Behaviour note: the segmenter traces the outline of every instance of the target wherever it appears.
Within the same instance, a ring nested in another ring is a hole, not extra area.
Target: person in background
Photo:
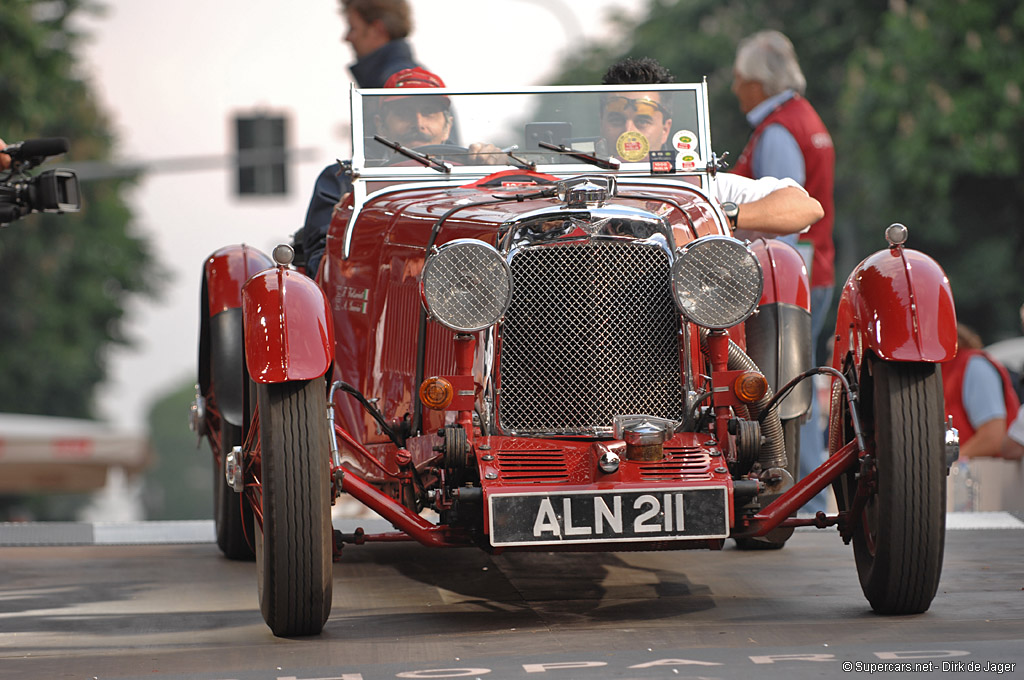
[[[824,207],[825,214],[799,240],[814,247],[811,269],[812,301],[812,327],[815,343],[821,332],[834,287],[834,245],[832,239],[834,216],[834,200],[833,196],[835,155],[831,136],[813,107],[803,96],[806,81],[789,38],[777,31],[762,31],[742,40],[737,51],[732,88],[741,109],[754,129],[732,172],[754,178],[766,176],[793,178]]]
[[[358,59],[348,68],[360,88],[383,88],[389,77],[402,70],[418,67],[407,39],[412,30],[411,10],[406,0],[341,0],[342,7],[348,26],[344,40],[350,44]]]
[[[958,324],[958,351],[954,358],[941,364],[946,413],[952,416],[953,426],[959,430],[960,442],[960,459],[964,461],[971,458],[1000,456],[1008,425],[1015,422],[1020,405],[1005,368],[982,350],[983,345],[977,333],[963,324]]]
[[[793,178],[824,207],[824,216],[798,237],[800,242],[814,248],[810,261],[812,363],[819,366],[818,345],[833,294],[835,281],[833,239],[835,154],[831,136],[815,110],[804,97],[806,82],[790,40],[780,32],[768,30],[753,34],[739,43],[734,64],[732,90],[753,130],[732,172],[750,177],[774,176]],[[824,431],[820,427],[815,399],[808,420],[801,429],[800,473],[803,477],[821,464],[827,456]],[[805,506],[805,511],[814,512],[826,509],[824,491]],[[790,237],[785,240],[797,246],[797,239]]]

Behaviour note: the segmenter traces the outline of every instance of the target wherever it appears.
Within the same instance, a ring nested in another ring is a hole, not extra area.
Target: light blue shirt
[[[753,151],[751,168],[754,178],[771,177],[792,179],[803,186],[806,178],[805,161],[799,145],[791,133],[782,125],[772,123],[763,130]],[[749,111],[746,116],[750,125],[755,128],[770,114],[796,94],[792,89],[787,90],[768,98]],[[798,234],[777,237],[795,247],[798,241]]]
[[[791,133],[781,124],[771,124],[764,129],[753,152],[752,170],[755,178],[770,176],[781,178],[786,177],[793,179],[803,186],[806,178],[805,163],[804,157],[799,145]],[[795,91],[788,89],[780,93],[770,97],[753,108],[747,115],[747,120],[754,129],[771,113],[784,103],[795,96]]]
[[[993,419],[1007,417],[1006,411],[1002,378],[996,368],[982,356],[972,356],[965,369],[962,391],[962,402],[971,425],[976,429]]]

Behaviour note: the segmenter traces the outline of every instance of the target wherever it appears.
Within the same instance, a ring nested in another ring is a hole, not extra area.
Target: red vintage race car
[[[779,240],[738,240],[719,200],[725,178],[711,149],[705,84],[645,86],[640,98],[634,86],[532,88],[509,92],[352,90],[353,159],[341,167],[348,191],[334,208],[323,256],[314,272],[285,244],[271,256],[238,244],[215,251],[204,264],[197,395],[191,422],[213,449],[217,542],[228,558],[256,557],[260,610],[276,636],[317,634],[330,614],[333,564],[344,543],[413,539],[427,546],[478,546],[485,550],[589,551],[719,549],[731,538],[742,548],[780,548],[796,526],[835,527],[852,544],[864,593],[875,611],[898,614],[926,611],[936,593],[943,553],[946,471],[958,449],[955,431],[946,425],[938,365],[956,351],[955,311],[948,281],[935,261],[904,246],[908,231],[897,224],[885,231],[890,244],[858,265],[841,292],[831,367],[810,366],[809,286],[802,256]],[[830,458],[812,474],[794,483],[797,427],[812,397],[807,379],[819,372],[832,376]],[[387,106],[399,103],[446,111],[463,138],[488,142],[481,154],[452,141],[420,147],[385,136]],[[332,528],[331,507],[345,493],[393,523],[395,533],[343,535]],[[609,135],[604,112],[638,115],[663,113],[669,140],[631,128]],[[800,506],[831,483],[838,499],[838,514],[797,517]]]

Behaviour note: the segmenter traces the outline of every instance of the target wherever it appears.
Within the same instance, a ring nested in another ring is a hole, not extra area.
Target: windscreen
[[[380,90],[353,90],[353,165],[364,176],[415,177],[443,174],[478,174],[519,167],[556,174],[598,171],[635,174],[698,174],[704,172],[710,151],[704,85],[674,85],[610,86],[579,88],[536,88],[513,92],[466,92],[449,89],[415,88]]]

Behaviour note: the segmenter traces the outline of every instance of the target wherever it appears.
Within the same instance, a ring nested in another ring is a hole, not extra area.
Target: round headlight
[[[677,252],[671,271],[673,295],[679,309],[686,318],[699,325],[711,329],[724,329],[742,322],[755,310],[763,291],[763,273],[758,259],[749,248],[737,239],[724,236],[708,236],[689,243]]]
[[[461,332],[475,332],[491,326],[503,317],[511,297],[511,277],[509,268],[504,258],[493,246],[475,239],[457,239],[439,247],[437,251],[426,259],[421,279],[422,300],[428,313],[445,327]]]

